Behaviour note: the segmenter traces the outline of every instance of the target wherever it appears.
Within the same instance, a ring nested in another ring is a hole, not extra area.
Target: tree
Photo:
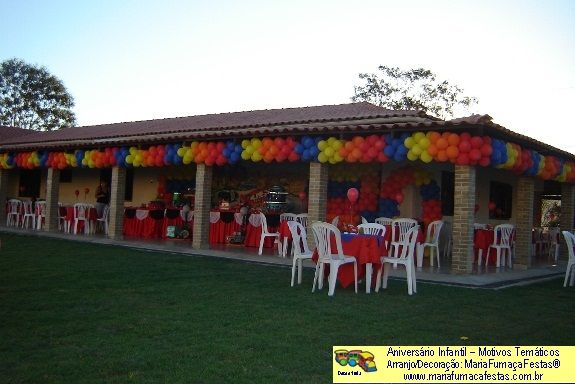
[[[461,108],[465,111],[478,102],[476,98],[461,95],[462,89],[445,81],[436,80],[436,75],[427,69],[419,68],[404,71],[396,67],[378,66],[380,74],[373,74],[361,73],[358,77],[364,81],[364,85],[354,86],[355,94],[351,99],[356,102],[365,101],[393,110],[421,110],[427,113],[443,119],[454,117],[454,108]]]
[[[13,58],[0,63],[0,124],[36,130],[49,131],[65,127],[69,127],[75,125],[75,115],[71,109],[74,105],[73,99],[59,79],[49,73],[46,68],[28,64],[21,60]]]

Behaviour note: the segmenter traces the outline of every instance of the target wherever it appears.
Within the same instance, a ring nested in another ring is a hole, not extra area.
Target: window
[[[38,198],[40,195],[41,169],[27,170],[22,170],[21,168],[20,172],[19,191],[19,196],[22,197]]]
[[[443,170],[441,178],[441,194],[442,210],[442,214],[446,216],[453,216],[454,212],[454,172],[444,171]]]
[[[508,184],[499,182],[492,181],[490,184],[490,206],[492,206],[489,212],[489,219],[510,219],[512,215],[512,186]]]

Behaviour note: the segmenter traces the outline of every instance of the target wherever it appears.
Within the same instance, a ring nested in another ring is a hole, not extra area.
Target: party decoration
[[[359,191],[355,188],[350,188],[347,192],[347,197],[351,204],[354,204],[357,200],[359,196]]]

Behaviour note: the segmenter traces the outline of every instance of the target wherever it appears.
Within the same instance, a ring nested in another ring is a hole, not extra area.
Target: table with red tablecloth
[[[209,241],[210,244],[227,244],[227,238],[236,232],[240,231],[243,219],[243,214],[238,212],[228,211],[210,211],[210,218]]]
[[[149,239],[157,239],[162,238],[163,225],[164,219],[164,209],[155,209],[133,208],[124,208],[124,216],[123,235],[128,236],[139,237]]]
[[[380,257],[389,255],[385,245],[385,239],[380,236],[357,234],[341,234],[342,243],[342,251],[344,255],[355,257],[358,265],[358,280],[366,276],[366,292],[369,293],[371,286],[375,283],[372,274],[374,264],[381,269],[381,262]],[[354,282],[354,268],[352,263],[340,265],[337,278],[343,288],[348,286]],[[331,242],[331,246],[332,252],[336,250],[336,244],[335,239],[332,235]],[[317,248],[314,252],[312,259],[317,263],[318,257]]]
[[[497,252],[495,248],[489,249],[489,246],[493,244],[494,240],[495,232],[493,229],[476,229],[474,232],[474,262],[479,260],[479,255],[488,255],[489,259],[488,262],[492,265],[496,265],[497,257]],[[513,231],[511,237],[511,243],[512,245],[514,240],[515,235],[515,231]]]
[[[251,214],[248,219],[246,230],[245,246],[250,247],[259,247],[261,235],[262,228],[261,226],[259,214]],[[268,230],[271,233],[278,232],[280,225],[280,214],[266,214],[266,218]],[[266,237],[264,241],[264,248],[272,248],[274,245],[274,237]]]
[[[162,239],[167,239],[167,231],[168,227],[172,226],[180,228],[188,227],[187,228],[191,238],[192,232],[194,216],[194,211],[189,211],[187,215],[187,221],[184,211],[180,208],[166,208],[161,231]]]
[[[65,217],[65,221],[67,222],[67,226],[70,232],[74,231],[74,206],[63,206],[59,208],[59,213]],[[86,215],[91,225],[95,225],[98,218],[97,212],[94,207],[89,207]],[[83,233],[84,229],[84,220],[78,222],[77,233]]]

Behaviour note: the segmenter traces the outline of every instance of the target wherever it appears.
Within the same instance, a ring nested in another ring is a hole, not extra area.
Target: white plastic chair
[[[22,201],[17,199],[10,199],[8,202],[8,206],[7,219],[6,226],[12,226],[17,227],[20,225],[20,221],[22,213]]]
[[[433,268],[434,264],[434,253],[437,259],[437,264],[438,268],[440,267],[439,246],[439,236],[443,225],[443,221],[438,220],[432,222],[428,225],[426,238],[425,242],[419,245],[417,252],[417,267],[422,267],[425,248],[428,247],[430,248],[430,264]]]
[[[369,235],[381,236],[384,237],[386,232],[386,227],[380,224],[374,223],[363,223],[358,225],[358,232],[361,233]]]
[[[67,233],[70,231],[69,224],[69,223],[65,214],[65,208],[62,203],[58,202],[58,220],[59,230],[60,230]],[[62,211],[64,211],[64,214],[62,214]]]
[[[36,227],[36,216],[34,211],[33,202],[31,201],[24,201],[23,204],[23,213],[22,228],[26,228],[35,229]]]
[[[35,207],[36,225],[36,229],[41,230],[43,224],[45,220],[46,210],[46,202],[44,201],[37,201]]]
[[[102,217],[97,218],[96,225],[98,228],[102,228],[104,231],[105,235],[108,235],[109,231],[109,217],[110,207],[109,205],[105,205],[103,211]]]
[[[567,282],[569,281],[569,286],[575,286],[575,257],[574,253],[575,239],[575,235],[567,231],[562,231],[564,237],[568,248],[569,257],[564,281],[564,287],[567,287]],[[570,276],[570,282],[569,280]]]
[[[399,254],[401,246],[406,243],[407,238],[407,234],[413,227],[417,227],[418,225],[417,221],[413,219],[403,218],[392,220],[392,233],[390,247],[390,253],[392,253],[394,257],[399,257]]]
[[[355,257],[351,256],[347,256],[343,254],[341,239],[341,232],[332,224],[321,222],[312,222],[312,228],[318,253],[318,259],[315,271],[314,280],[312,290],[314,293],[317,282],[319,289],[322,289],[324,268],[325,264],[328,264],[330,268],[328,296],[333,296],[335,289],[339,267],[344,264],[353,263],[354,267],[355,294],[358,292],[357,279],[357,262]],[[333,235],[335,237],[336,247],[335,253],[332,252],[330,239]]]
[[[280,235],[279,232],[269,233],[267,225],[267,220],[264,214],[260,212],[259,214],[261,225],[261,234],[258,255],[262,255],[265,237],[271,237],[275,238],[274,243],[275,245],[277,242],[278,250],[278,255],[282,256],[282,246],[279,239]]]
[[[512,268],[512,249],[511,238],[514,228],[514,226],[510,224],[499,224],[494,229],[494,242],[489,246],[486,257],[485,264],[487,267],[489,258],[490,250],[492,248],[496,249],[497,253],[496,267],[505,266],[505,251],[507,252],[508,258],[508,266]],[[479,264],[481,264],[481,260],[479,260]],[[500,257],[503,256],[503,259]]]
[[[483,229],[488,229],[488,225],[486,224],[478,223],[474,223],[474,230]]]
[[[375,223],[377,223],[385,226],[386,225],[392,226],[393,220],[394,219],[385,217],[380,217],[375,219]]]
[[[281,214],[280,215],[280,223],[283,221],[287,221],[288,223],[292,221],[296,221],[296,217],[297,215],[293,213],[283,213]],[[289,241],[288,237],[284,237],[283,241],[282,252],[282,257],[286,258],[286,255],[288,247],[288,241]],[[292,248],[292,255],[293,253],[293,246]]]
[[[378,272],[376,287],[376,292],[378,292],[380,287],[387,288],[387,282],[389,274],[389,267],[384,264],[391,264],[395,265],[400,264],[404,265],[406,269],[406,273],[408,293],[410,295],[417,292],[416,287],[416,280],[415,267],[414,254],[416,250],[416,243],[419,226],[417,225],[411,228],[406,234],[405,246],[401,247],[401,255],[398,257],[381,257],[381,267]],[[382,276],[382,269],[383,271],[383,279]]]
[[[549,256],[554,258],[555,264],[557,264],[559,253],[559,241],[560,229],[557,227],[553,227],[549,229]]]
[[[296,268],[298,271],[298,284],[301,284],[302,280],[303,260],[312,258],[313,252],[308,248],[307,241],[307,235],[305,227],[296,221],[288,221],[288,226],[292,236],[292,243],[293,255],[292,270],[291,285],[293,288],[295,278]]]
[[[361,220],[362,224],[366,224],[369,223],[367,219],[362,216],[361,215]]]
[[[73,205],[74,209],[74,234],[77,234],[77,228],[80,221],[84,222],[84,233],[86,234],[90,233],[90,221],[88,216],[90,207],[88,204],[81,203],[77,203]]]
[[[308,214],[306,213],[296,214],[296,221],[300,223],[304,228],[307,228],[308,218]]]

